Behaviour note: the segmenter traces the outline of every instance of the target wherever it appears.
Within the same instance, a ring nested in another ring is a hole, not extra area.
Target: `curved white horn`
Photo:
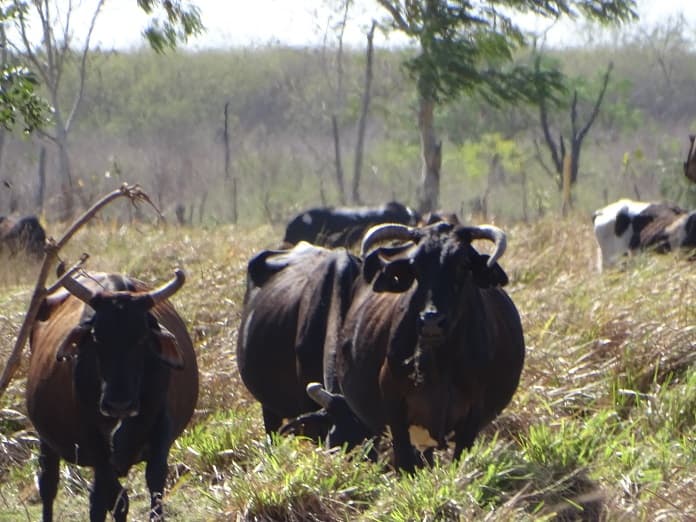
[[[307,384],[306,388],[306,392],[308,396],[323,408],[328,408],[330,402],[333,397],[331,393],[324,389],[324,388],[320,383],[316,382],[312,382]]]
[[[63,279],[62,285],[68,292],[74,296],[89,305],[97,293],[80,283],[75,279],[71,276],[68,276]]]
[[[507,241],[505,232],[501,229],[492,225],[482,225],[478,226],[469,226],[460,228],[459,230],[468,234],[471,240],[478,239],[487,239],[493,242],[495,246],[494,250],[487,262],[487,266],[489,267],[493,266],[496,261],[502,257],[506,249]]]
[[[414,240],[416,235],[414,228],[401,224],[391,223],[372,226],[364,235],[361,245],[360,254],[362,258],[369,250],[372,246],[378,242],[390,239],[405,240]]]
[[[182,287],[185,281],[185,274],[183,270],[177,268],[175,271],[175,276],[170,281],[151,291],[147,292],[147,294],[152,300],[154,305],[170,297]]]

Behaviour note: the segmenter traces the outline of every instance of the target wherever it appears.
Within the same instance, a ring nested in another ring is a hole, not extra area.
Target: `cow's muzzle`
[[[445,338],[447,320],[445,315],[435,310],[427,310],[419,313],[418,326],[419,333],[421,340],[432,341],[436,341]]]
[[[138,401],[130,400],[118,400],[102,398],[100,405],[100,411],[102,415],[109,417],[122,419],[123,418],[138,416],[139,411],[139,406]]]

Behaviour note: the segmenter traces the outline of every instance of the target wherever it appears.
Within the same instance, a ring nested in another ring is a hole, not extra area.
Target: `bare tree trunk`
[[[9,57],[8,48],[8,44],[4,24],[0,24],[0,59],[2,60],[2,64],[8,64]],[[4,155],[4,151],[6,139],[6,135],[7,131],[4,127],[0,126],[0,167],[2,166],[2,162]]]
[[[527,174],[525,168],[521,172],[521,179],[522,205],[522,210],[523,220],[525,223],[529,223],[528,206],[528,196],[527,192],[528,188],[527,179]]]
[[[562,196],[562,206],[561,208],[562,214],[564,218],[572,207],[571,189],[572,185],[572,167],[573,163],[572,154],[564,156],[563,171]]]
[[[208,191],[207,190],[202,194],[199,207],[199,214],[198,218],[199,220],[199,224],[203,222],[204,217],[205,207],[208,195]]]
[[[39,153],[38,172],[38,185],[35,202],[36,211],[37,215],[43,213],[46,183],[46,149],[45,145],[40,145]]]
[[[56,144],[59,162],[59,173],[61,194],[63,199],[63,207],[61,210],[61,220],[70,220],[74,215],[74,188],[72,178],[70,162],[68,151],[67,137],[67,133],[61,123],[56,122]]]
[[[341,156],[340,140],[337,117],[334,113],[331,117],[334,144],[335,162],[335,168],[336,182],[339,195],[339,200],[342,205],[346,205],[346,201],[344,185],[344,177]]]
[[[422,166],[420,201],[417,209],[422,214],[436,210],[438,206],[440,184],[441,154],[441,143],[436,140],[434,125],[434,110],[435,104],[434,100],[421,98],[419,112],[419,126],[421,142]]]
[[[354,172],[352,186],[352,200],[354,204],[362,204],[362,201],[359,190],[361,177],[364,149],[364,142],[368,112],[371,99],[371,88],[373,77],[373,57],[374,51],[373,40],[376,23],[373,19],[372,25],[367,36],[367,48],[366,61],[365,82],[362,100],[362,106],[358,126],[358,132],[355,153],[355,157]]]
[[[229,121],[229,102],[226,102],[224,108],[224,126],[223,135],[224,157],[225,184],[231,183],[231,197],[232,223],[237,223],[238,217],[237,182],[237,176],[231,177],[231,157],[230,144]]]
[[[339,128],[338,123],[338,114],[344,105],[343,78],[343,41],[351,0],[346,0],[343,6],[343,17],[339,27],[337,54],[336,58],[337,62],[337,82],[334,107],[331,117],[332,129],[334,144],[334,158],[336,182],[340,203],[345,205],[346,201],[344,182],[344,173],[341,156]]]

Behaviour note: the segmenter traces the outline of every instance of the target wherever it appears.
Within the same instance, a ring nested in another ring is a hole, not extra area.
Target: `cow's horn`
[[[185,281],[185,275],[184,271],[180,269],[175,269],[175,277],[168,282],[149,292],[147,294],[152,300],[154,305],[170,297],[182,287]]]
[[[493,242],[495,246],[494,250],[487,262],[487,266],[489,267],[493,266],[496,261],[502,257],[506,249],[507,241],[505,232],[501,229],[492,225],[480,225],[469,229],[472,239],[487,239]]]
[[[391,239],[402,240],[415,240],[414,228],[401,224],[389,223],[372,226],[365,234],[361,244],[361,258],[367,253],[373,245],[379,242]]]
[[[308,396],[323,408],[327,409],[333,396],[331,393],[324,389],[324,388],[320,383],[316,382],[312,382],[306,385],[306,392]]]
[[[90,304],[96,293],[87,287],[80,283],[75,279],[71,276],[66,276],[62,283],[63,287],[71,294],[87,304]]]

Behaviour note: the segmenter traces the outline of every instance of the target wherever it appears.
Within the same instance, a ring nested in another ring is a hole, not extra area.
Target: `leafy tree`
[[[30,131],[36,129],[57,148],[65,217],[69,217],[74,212],[73,187],[68,144],[68,138],[83,98],[91,38],[96,21],[107,0],[95,0],[84,41],[79,47],[75,44],[72,29],[77,6],[70,2],[65,6],[55,0],[4,0],[2,4],[3,21],[10,21],[14,26],[18,35],[14,40],[4,39],[7,46],[14,51],[14,55],[21,58],[36,76],[21,67],[11,69],[7,59],[2,59],[3,78],[11,82],[13,89],[3,91],[0,100],[0,118],[11,124],[17,113],[21,114],[25,123],[25,129]],[[143,33],[155,51],[162,52],[202,30],[199,12],[195,6],[183,5],[181,1],[159,0],[138,0],[138,6],[152,16],[150,25]],[[35,94],[36,78],[40,79],[47,91],[52,110],[52,129],[48,130],[44,120],[46,104]],[[62,85],[67,68],[76,68],[78,79],[76,88],[68,96]],[[30,26],[32,22],[38,22],[40,29],[40,43],[36,43],[31,37]]]
[[[434,210],[438,205],[441,156],[441,144],[437,140],[434,124],[435,107],[464,93],[477,93],[490,103],[497,104],[508,102],[536,102],[541,98],[551,98],[563,88],[562,74],[556,69],[534,71],[533,66],[513,63],[514,54],[526,44],[526,38],[521,28],[513,20],[516,15],[531,13],[548,19],[556,19],[562,16],[574,18],[582,17],[606,23],[618,23],[636,18],[635,0],[484,0],[477,2],[466,0],[376,0],[389,13],[391,29],[401,32],[419,43],[419,53],[406,61],[406,66],[417,85],[419,100],[418,122],[421,141],[422,167],[419,211]]]
[[[45,124],[49,110],[49,106],[35,91],[38,81],[35,74],[16,59],[10,56],[7,43],[6,25],[17,19],[19,12],[13,3],[1,2],[0,7],[0,57],[2,61],[2,69],[0,73],[0,132],[0,142],[4,141],[4,131],[14,131],[18,124],[22,126],[22,132],[29,133]]]

